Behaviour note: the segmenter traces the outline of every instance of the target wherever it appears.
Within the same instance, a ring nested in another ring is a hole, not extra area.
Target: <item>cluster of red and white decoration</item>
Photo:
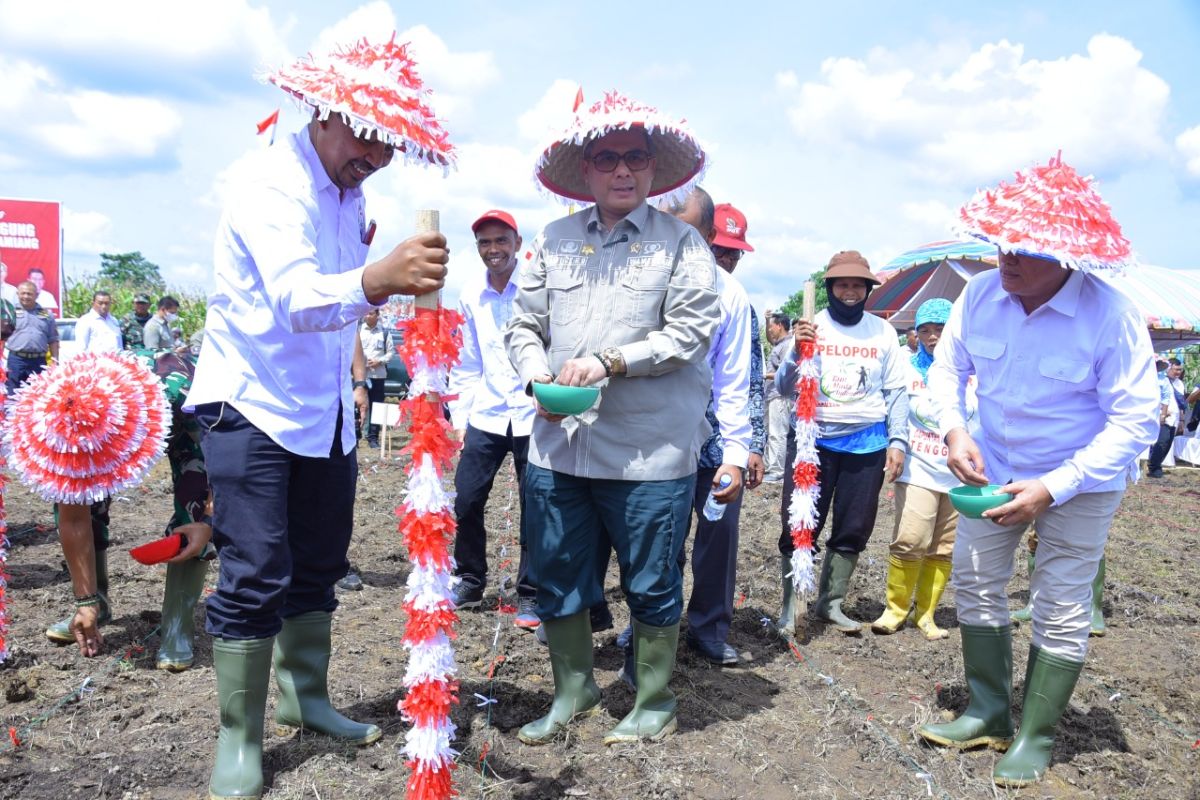
[[[11,422],[4,427],[4,444],[8,461],[21,481],[46,501],[75,504],[90,504],[138,483],[164,453],[172,415],[159,380],[149,367],[130,353],[81,353],[31,376],[17,391],[7,411]]]
[[[457,752],[450,747],[456,729],[449,717],[450,706],[458,702],[456,668],[452,643],[457,617],[451,594],[452,562],[450,547],[456,527],[451,495],[444,490],[442,479],[460,445],[452,436],[452,429],[441,410],[447,395],[448,368],[458,361],[462,341],[458,329],[463,320],[457,311],[440,308],[418,309],[412,319],[400,321],[404,342],[398,349],[411,377],[408,399],[401,402],[401,416],[407,423],[411,438],[402,453],[411,458],[405,500],[398,510],[401,533],[412,565],[404,607],[408,619],[402,643],[410,653],[404,680],[406,694],[398,706],[405,720],[411,724],[404,749],[410,773],[406,796],[411,800],[441,800],[453,795],[451,772]]]
[[[996,245],[1005,253],[1014,252],[1054,259],[1067,266],[1084,270],[1122,268],[1135,263],[1130,243],[1113,217],[1110,208],[1095,189],[1093,178],[1080,176],[1073,167],[1063,161],[1060,153],[1045,166],[1039,165],[1017,172],[1013,183],[1001,182],[998,187],[978,192],[959,212],[960,232]]]
[[[815,588],[813,555],[814,534],[817,523],[817,505],[820,493],[819,476],[819,461],[816,443],[818,431],[816,412],[819,388],[819,369],[814,359],[815,341],[804,341],[801,345],[797,362],[798,370],[795,431],[797,448],[793,470],[794,488],[789,507],[793,550],[790,576],[797,593],[808,592]]]
[[[6,460],[0,454],[0,663],[4,662],[8,655],[8,645],[7,578],[6,563],[8,546],[6,513],[4,505],[4,495],[5,483],[7,479],[3,472]],[[0,363],[0,427],[3,423],[5,402],[7,398],[6,381],[6,371]]]

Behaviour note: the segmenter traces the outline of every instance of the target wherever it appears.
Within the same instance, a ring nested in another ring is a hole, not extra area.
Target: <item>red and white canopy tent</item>
[[[887,320],[900,331],[913,325],[916,309],[927,299],[939,297],[955,300],[971,276],[996,266],[996,247],[979,241],[945,241],[927,244],[901,254],[885,265],[878,275],[883,283],[868,296],[867,310]],[[1094,273],[1128,296],[1145,318],[1156,352],[1200,341],[1200,271],[1179,270],[1143,264],[1124,271],[1098,270]]]

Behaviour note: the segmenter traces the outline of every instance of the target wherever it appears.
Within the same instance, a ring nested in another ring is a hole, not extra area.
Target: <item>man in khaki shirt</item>
[[[513,317],[506,331],[506,346],[523,385],[544,381],[585,387],[608,379],[593,421],[577,423],[569,436],[558,418],[539,408],[531,436],[525,490],[530,579],[538,588],[537,611],[545,630],[555,682],[555,699],[548,715],[521,728],[519,738],[528,745],[548,742],[576,715],[599,704],[601,694],[592,677],[592,641],[588,609],[603,598],[596,564],[607,555],[596,546],[607,535],[618,558],[622,584],[633,618],[638,691],[633,710],[604,738],[607,744],[665,737],[675,729],[675,699],[667,685],[673,668],[682,608],[682,577],[675,557],[687,526],[699,449],[712,430],[703,416],[713,380],[705,357],[720,314],[712,254],[695,229],[646,204],[647,196],[686,190],[701,171],[705,158],[695,139],[677,122],[612,92],[578,117],[563,139],[547,148],[538,166],[538,180],[559,196],[596,204],[550,224],[536,239],[528,261],[519,271]]]

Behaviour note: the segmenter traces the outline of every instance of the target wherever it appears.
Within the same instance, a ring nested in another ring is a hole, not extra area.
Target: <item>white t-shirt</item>
[[[944,492],[962,484],[947,467],[948,449],[938,432],[938,426],[933,403],[924,379],[908,357],[906,367],[907,389],[909,404],[908,428],[909,432],[908,455],[898,482],[916,485],[933,491]],[[968,381],[966,395],[967,431],[973,438],[978,434],[978,417],[975,390],[975,377],[971,376]]]
[[[882,393],[884,389],[902,389],[905,385],[905,366],[908,356],[901,351],[894,330],[884,320],[866,313],[858,324],[849,327],[838,324],[826,310],[821,310],[813,320],[819,328],[815,359],[821,375],[816,415],[817,422],[842,424],[871,423],[885,420],[887,412]]]

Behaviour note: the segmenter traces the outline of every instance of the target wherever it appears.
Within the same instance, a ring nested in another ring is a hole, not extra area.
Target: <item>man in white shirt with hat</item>
[[[974,520],[960,513],[953,554],[953,577],[970,705],[953,722],[926,724],[917,732],[928,741],[961,749],[983,745],[1007,752],[992,768],[996,785],[1016,788],[1039,780],[1048,768],[1056,731],[1084,665],[1090,628],[1092,583],[1098,572],[1111,523],[1139,454],[1157,437],[1157,395],[1149,336],[1140,314],[1125,297],[1090,271],[1133,265],[1132,248],[1094,187],[1059,158],[1017,173],[1016,180],[978,193],[959,213],[963,232],[999,247],[998,268],[974,277],[956,302],[945,327],[927,380],[952,473],[969,486],[996,484],[1011,498]],[[1012,631],[1005,588],[1014,570],[1013,553],[1030,522],[1038,529],[1037,568],[1031,576],[1032,636],[1027,663],[1021,724],[1015,735],[1012,717]],[[966,391],[970,376],[976,376],[980,435],[974,438],[967,430]]]
[[[221,560],[218,586],[207,602],[207,628],[212,636],[221,725],[209,790],[211,798],[258,798],[262,790],[262,738],[267,690],[273,661],[279,692],[275,721],[362,746],[381,738],[380,727],[348,720],[331,706],[327,687],[335,583],[346,574],[357,470],[353,407],[367,402],[365,382],[349,383],[358,320],[395,294],[424,294],[442,287],[448,258],[444,236],[432,232],[411,237],[373,263],[365,263],[375,225],[367,222],[361,184],[401,151],[405,159],[443,167],[453,155],[444,132],[427,106],[404,44],[363,42],[324,56],[309,56],[268,75],[268,80],[301,100],[313,117],[303,129],[261,152],[241,168],[216,233],[215,291],[209,298],[204,339],[188,404],[204,431],[203,448],[214,502],[213,539]]]

